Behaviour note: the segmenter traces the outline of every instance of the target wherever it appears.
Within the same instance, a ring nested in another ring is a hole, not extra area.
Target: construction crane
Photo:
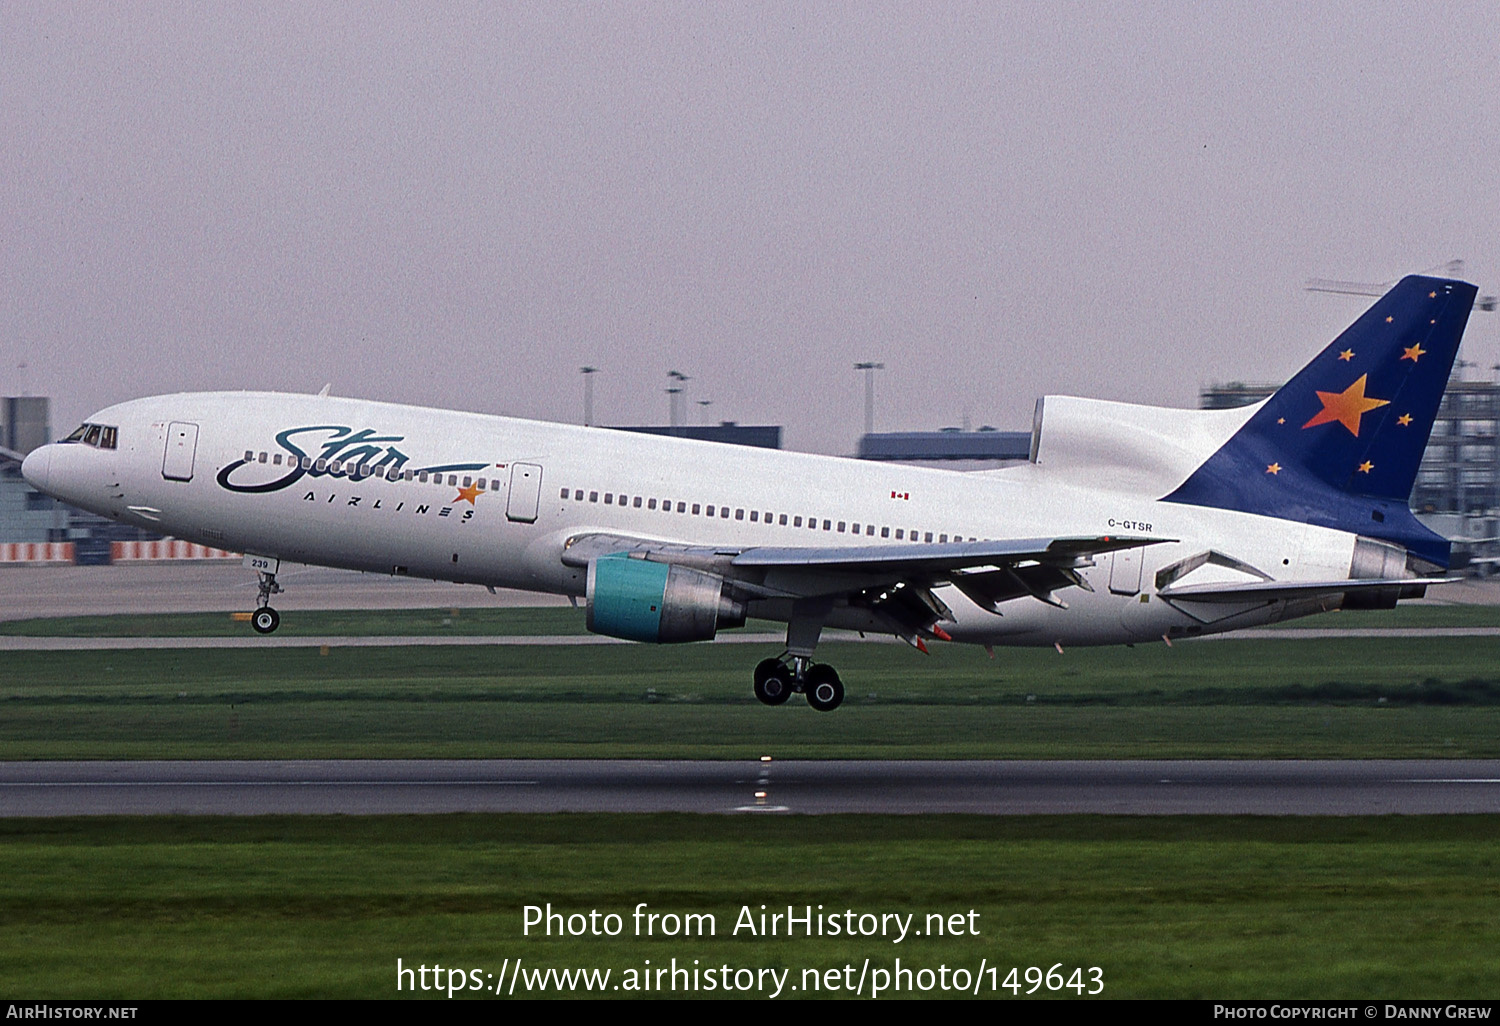
[[[1309,278],[1305,286],[1307,291],[1378,297],[1387,293],[1396,282],[1378,283],[1368,283],[1318,278]],[[1464,260],[1458,259],[1437,266],[1423,273],[1442,272],[1445,277],[1462,278],[1464,274]],[[1487,312],[1494,312],[1500,303],[1498,296],[1478,294],[1474,302],[1475,309]]]

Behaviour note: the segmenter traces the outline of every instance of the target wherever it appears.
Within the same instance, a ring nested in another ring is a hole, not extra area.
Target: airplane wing
[[[785,547],[778,546],[716,547],[689,545],[601,533],[576,536],[565,543],[562,562],[580,568],[601,557],[621,555],[688,568],[720,577],[751,599],[831,599],[871,610],[890,623],[895,631],[911,640],[923,632],[945,638],[937,623],[954,621],[951,611],[931,591],[937,585],[952,584],[982,608],[998,613],[1003,602],[1029,596],[1062,608],[1066,605],[1052,593],[1071,586],[1092,590],[1078,570],[1091,565],[1095,555],[1163,543],[1174,539],[1115,535],[1038,538],[921,544]]]

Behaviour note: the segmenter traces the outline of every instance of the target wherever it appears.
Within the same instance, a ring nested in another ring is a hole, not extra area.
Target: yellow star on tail
[[[1354,436],[1358,437],[1362,414],[1388,404],[1389,400],[1370,398],[1365,395],[1367,375],[1363,375],[1341,393],[1315,391],[1324,408],[1303,425],[1304,429],[1335,421],[1346,427]]]
[[[1411,347],[1407,347],[1403,348],[1403,357],[1399,358],[1403,361],[1409,359],[1414,363],[1418,362],[1420,356],[1425,354],[1427,351],[1422,349],[1419,342]]]

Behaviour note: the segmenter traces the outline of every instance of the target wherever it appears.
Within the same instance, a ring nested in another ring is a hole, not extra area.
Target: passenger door
[[[510,521],[532,523],[537,519],[542,473],[542,469],[539,465],[526,463],[517,463],[512,465],[507,504],[507,516]]]
[[[162,472],[165,479],[180,481],[189,481],[193,478],[196,446],[198,435],[198,425],[186,422],[171,422],[168,427]]]

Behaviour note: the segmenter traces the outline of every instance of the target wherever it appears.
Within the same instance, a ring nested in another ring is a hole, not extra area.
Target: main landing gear
[[[279,613],[269,605],[270,597],[284,591],[277,582],[275,573],[260,571],[259,576],[259,585],[256,610],[251,616],[251,625],[257,633],[268,634],[276,631],[280,621]]]
[[[835,710],[844,700],[845,689],[836,671],[829,664],[811,664],[809,657],[793,657],[788,661],[778,658],[769,658],[759,663],[754,672],[754,693],[761,702],[772,706],[784,704],[793,692],[803,693],[812,709],[824,712]]]
[[[814,664],[811,660],[824,623],[832,612],[833,600],[829,595],[794,601],[788,621],[787,648],[782,657],[763,660],[756,666],[753,677],[754,692],[758,700],[768,705],[781,705],[795,692],[803,693],[812,709],[824,712],[835,710],[844,700],[845,689],[835,670],[827,664]]]

